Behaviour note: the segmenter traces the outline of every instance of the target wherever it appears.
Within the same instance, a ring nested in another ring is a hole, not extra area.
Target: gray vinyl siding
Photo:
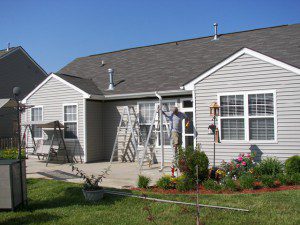
[[[229,160],[241,153],[249,152],[251,144],[262,152],[262,157],[269,156],[276,156],[282,161],[293,155],[300,154],[300,96],[300,76],[296,74],[269,63],[245,54],[240,57],[209,76],[195,85],[196,114],[197,142],[201,144],[202,149],[207,153],[211,162],[213,158],[213,136],[208,134],[208,126],[211,122],[211,118],[209,115],[209,106],[213,101],[217,101],[217,94],[229,92],[259,91],[266,90],[275,90],[277,99],[277,125],[277,143],[256,143],[252,141],[252,143],[220,143],[216,144],[216,162],[219,163],[223,160]]]
[[[37,91],[27,100],[27,104],[37,106],[43,106],[43,123],[51,122],[57,120],[63,123],[63,105],[72,103],[77,104],[78,109],[77,118],[77,125],[78,139],[73,140],[65,139],[66,146],[68,151],[72,154],[78,155],[78,160],[83,160],[84,150],[84,130],[83,117],[84,113],[83,106],[83,102],[84,100],[82,94],[76,91],[70,87],[54,78],[52,78]],[[29,123],[31,119],[30,117],[31,115],[30,109],[25,111],[25,117],[22,123]],[[44,131],[43,133],[44,138],[48,137],[47,136]],[[42,141],[36,140],[40,143]]]
[[[136,113],[138,113],[137,106],[138,102],[153,101],[157,101],[157,99],[140,99],[138,100],[127,100],[115,101],[107,102],[103,103],[103,141],[104,147],[103,152],[104,156],[103,160],[109,160],[111,156],[114,142],[116,137],[117,129],[122,113],[124,106],[134,106]],[[165,149],[165,162],[171,162],[173,154],[171,148],[166,146]],[[155,155],[158,162],[161,160],[161,156],[160,147],[156,147],[155,150]],[[138,149],[138,155],[141,156],[141,152],[143,151],[143,147],[141,145]],[[120,160],[121,151],[118,151],[118,155],[115,155],[115,161],[117,158]],[[130,162],[131,158],[128,157],[125,159]],[[173,99],[177,99],[177,103],[180,100],[175,97]]]
[[[102,123],[103,107],[102,108],[103,103],[99,101],[86,100],[86,129],[87,149],[87,153],[86,158],[88,163],[89,162],[102,160],[106,159],[104,158],[105,154],[103,154],[103,141],[102,137],[103,127]]]

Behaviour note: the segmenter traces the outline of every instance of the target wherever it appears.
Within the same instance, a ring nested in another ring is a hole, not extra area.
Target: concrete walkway
[[[27,178],[44,178],[48,179],[61,180],[69,182],[83,183],[82,179],[78,177],[72,172],[69,164],[59,164],[49,163],[47,167],[46,166],[45,161],[36,159],[35,157],[31,157],[26,160],[27,166]],[[136,187],[137,183],[138,175],[138,163],[126,163],[114,162],[111,166],[110,172],[108,176],[103,180],[102,186],[108,187],[119,188],[123,188]],[[108,162],[96,162],[98,163],[76,164],[77,168],[84,170],[86,174],[92,174],[96,175],[100,174],[102,170],[109,167],[110,163]],[[141,174],[150,177],[153,185],[164,173],[170,174],[170,167],[166,168],[164,172],[159,172],[159,164],[154,164],[152,167],[144,166]]]

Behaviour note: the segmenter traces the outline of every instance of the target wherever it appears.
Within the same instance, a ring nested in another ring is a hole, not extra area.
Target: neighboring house
[[[4,50],[0,50],[0,99],[13,98],[12,93],[13,87],[17,86],[21,88],[21,92],[20,99],[22,99],[40,83],[46,78],[47,74],[28,54],[21,46],[17,47],[8,48]],[[10,138],[14,136],[16,131],[16,114],[14,110],[10,109],[0,109],[0,138]]]
[[[76,151],[83,154],[85,162],[110,159],[121,112],[124,106],[134,106],[139,115],[140,131],[146,133],[158,100],[153,92],[158,91],[167,106],[177,105],[180,111],[186,112],[193,122],[195,130],[189,129],[183,131],[183,147],[199,143],[212,162],[213,156],[213,136],[207,133],[210,122],[209,107],[212,102],[218,102],[221,106],[221,115],[217,120],[220,133],[220,143],[216,144],[216,161],[228,160],[242,152],[249,152],[251,148],[264,156],[276,156],[283,161],[290,156],[300,153],[300,45],[300,24],[296,24],[218,35],[216,41],[212,36],[135,48],[78,58],[45,80],[25,98],[23,102],[37,107],[25,113],[28,121],[31,117],[30,113],[40,113],[40,122],[59,120],[66,125],[65,136],[69,150],[76,144]],[[115,71],[114,77],[115,83],[113,92],[108,90],[109,78],[107,71],[110,67]],[[167,161],[172,161],[172,153],[168,140],[166,140],[165,157]],[[159,140],[156,140],[156,157],[160,162]]]

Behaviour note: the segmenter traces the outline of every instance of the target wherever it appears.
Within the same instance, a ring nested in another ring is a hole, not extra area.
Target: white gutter
[[[155,94],[156,96],[159,100],[159,116],[160,132],[161,148],[161,170],[163,170],[164,166],[164,144],[163,129],[162,108],[162,99],[161,94],[160,96],[156,90]]]
[[[141,98],[150,97],[154,97],[153,92],[142,92],[138,93],[122,94],[103,95],[91,95],[90,98],[96,100],[111,100],[128,99]],[[171,90],[169,91],[159,91],[161,97],[162,96],[166,96],[183,95],[191,95],[193,91],[189,90]]]

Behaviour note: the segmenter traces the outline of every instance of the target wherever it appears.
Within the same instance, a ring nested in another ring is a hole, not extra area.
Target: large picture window
[[[219,96],[220,108],[220,120],[221,136],[221,140],[236,140],[253,141],[257,140],[266,141],[275,141],[275,108],[274,104],[275,92],[273,91],[267,91],[265,92],[254,92],[233,94],[222,94]]]
[[[38,123],[39,125],[43,120],[43,108],[42,106],[39,106],[31,108],[31,123],[33,135],[33,137],[37,139],[42,138],[42,128],[38,127]]]
[[[73,104],[69,105],[64,105],[64,135],[65,139],[76,139],[77,137],[77,105]]]

